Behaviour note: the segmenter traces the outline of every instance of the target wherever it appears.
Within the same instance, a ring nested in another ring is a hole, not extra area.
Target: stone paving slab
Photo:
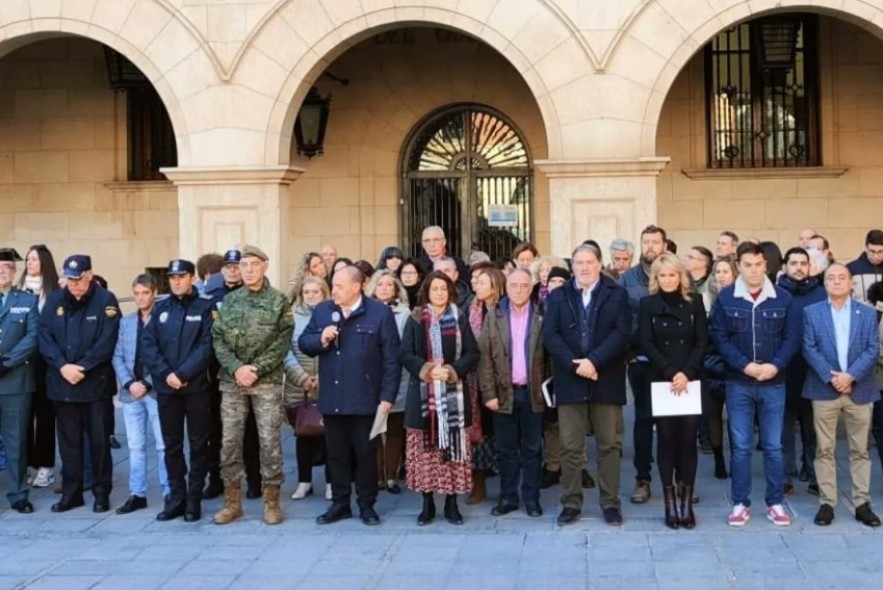
[[[490,516],[492,500],[480,506],[461,506],[467,522],[458,528],[441,520],[427,527],[415,526],[422,499],[416,494],[380,495],[377,508],[383,520],[381,527],[367,528],[357,518],[328,527],[317,526],[314,519],[328,504],[317,495],[298,502],[287,499],[295,484],[293,437],[287,432],[283,440],[288,480],[284,488],[286,522],[273,528],[262,524],[260,500],[245,501],[245,518],[224,528],[211,524],[211,516],[221,505],[221,499],[205,502],[202,523],[156,522],[162,502],[156,489],[149,491],[149,509],[124,516],[91,513],[90,497],[86,507],[56,516],[48,508],[58,498],[49,489],[32,492],[36,513],[23,516],[2,507],[0,515],[0,589],[67,590],[240,589],[244,590],[307,589],[409,590],[628,589],[747,589],[795,590],[880,588],[883,575],[881,531],[866,529],[852,519],[847,470],[840,469],[841,496],[833,525],[824,529],[811,523],[818,501],[801,485],[785,502],[794,519],[791,527],[777,528],[766,520],[762,510],[763,482],[759,452],[754,456],[754,518],[741,530],[732,530],[724,521],[729,508],[729,482],[712,479],[712,457],[700,454],[698,525],[694,531],[670,531],[662,525],[661,490],[653,483],[653,497],[646,505],[623,504],[625,521],[622,527],[607,527],[601,518],[596,489],[587,491],[582,520],[566,528],[556,527],[558,488],[543,491],[544,517],[533,519],[520,511],[498,519]],[[125,449],[113,452],[115,463],[113,508],[126,499],[127,456]],[[630,448],[626,448],[622,463],[621,492],[626,499],[633,483]],[[874,501],[883,513],[883,476],[875,456],[872,480]],[[316,484],[323,486],[321,469],[316,469]],[[496,478],[490,479],[491,495],[496,494]],[[846,449],[840,448],[839,460],[846,461]],[[151,455],[151,486],[156,487]]]

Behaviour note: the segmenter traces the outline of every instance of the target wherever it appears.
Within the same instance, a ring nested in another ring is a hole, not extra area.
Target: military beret
[[[250,245],[245,245],[242,250],[241,254],[241,258],[252,257],[256,257],[266,262],[270,259],[267,254],[262,250],[256,246]]]
[[[240,262],[242,255],[240,251],[235,249],[232,249],[227,251],[224,255],[224,264],[237,264]]]
[[[76,280],[81,278],[85,272],[92,270],[91,257],[87,255],[75,254],[66,258],[62,267],[62,273],[63,277]]]
[[[0,248],[0,261],[6,261],[13,262],[22,261],[22,258],[19,254],[16,249],[12,248]]]
[[[167,276],[177,276],[187,274],[195,275],[195,265],[190,261],[183,259],[174,259],[169,262],[166,273]]]

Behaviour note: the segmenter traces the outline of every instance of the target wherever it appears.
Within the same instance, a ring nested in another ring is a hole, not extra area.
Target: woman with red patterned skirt
[[[433,494],[445,494],[444,518],[450,523],[459,525],[464,521],[457,504],[457,494],[469,493],[472,486],[471,443],[467,432],[473,417],[465,387],[467,375],[475,369],[478,361],[478,350],[467,313],[456,306],[457,295],[454,283],[442,272],[434,271],[427,276],[418,294],[418,304],[405,326],[401,344],[401,364],[411,375],[405,409],[407,478],[407,488],[423,493],[423,508],[418,518],[418,525],[423,526],[433,522],[436,512]]]

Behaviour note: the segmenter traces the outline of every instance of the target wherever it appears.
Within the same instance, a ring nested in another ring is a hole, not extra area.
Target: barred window
[[[723,31],[706,46],[705,55],[709,166],[713,168],[792,167],[815,166],[821,164],[818,122],[818,65],[816,53],[817,21],[815,15],[789,14],[756,19]]]

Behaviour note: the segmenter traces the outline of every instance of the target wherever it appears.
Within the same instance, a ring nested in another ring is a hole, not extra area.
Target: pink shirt
[[[512,368],[511,379],[513,386],[520,385],[524,386],[528,384],[527,356],[526,345],[530,305],[528,304],[521,311],[517,311],[514,306],[510,306],[511,354],[511,366]]]

